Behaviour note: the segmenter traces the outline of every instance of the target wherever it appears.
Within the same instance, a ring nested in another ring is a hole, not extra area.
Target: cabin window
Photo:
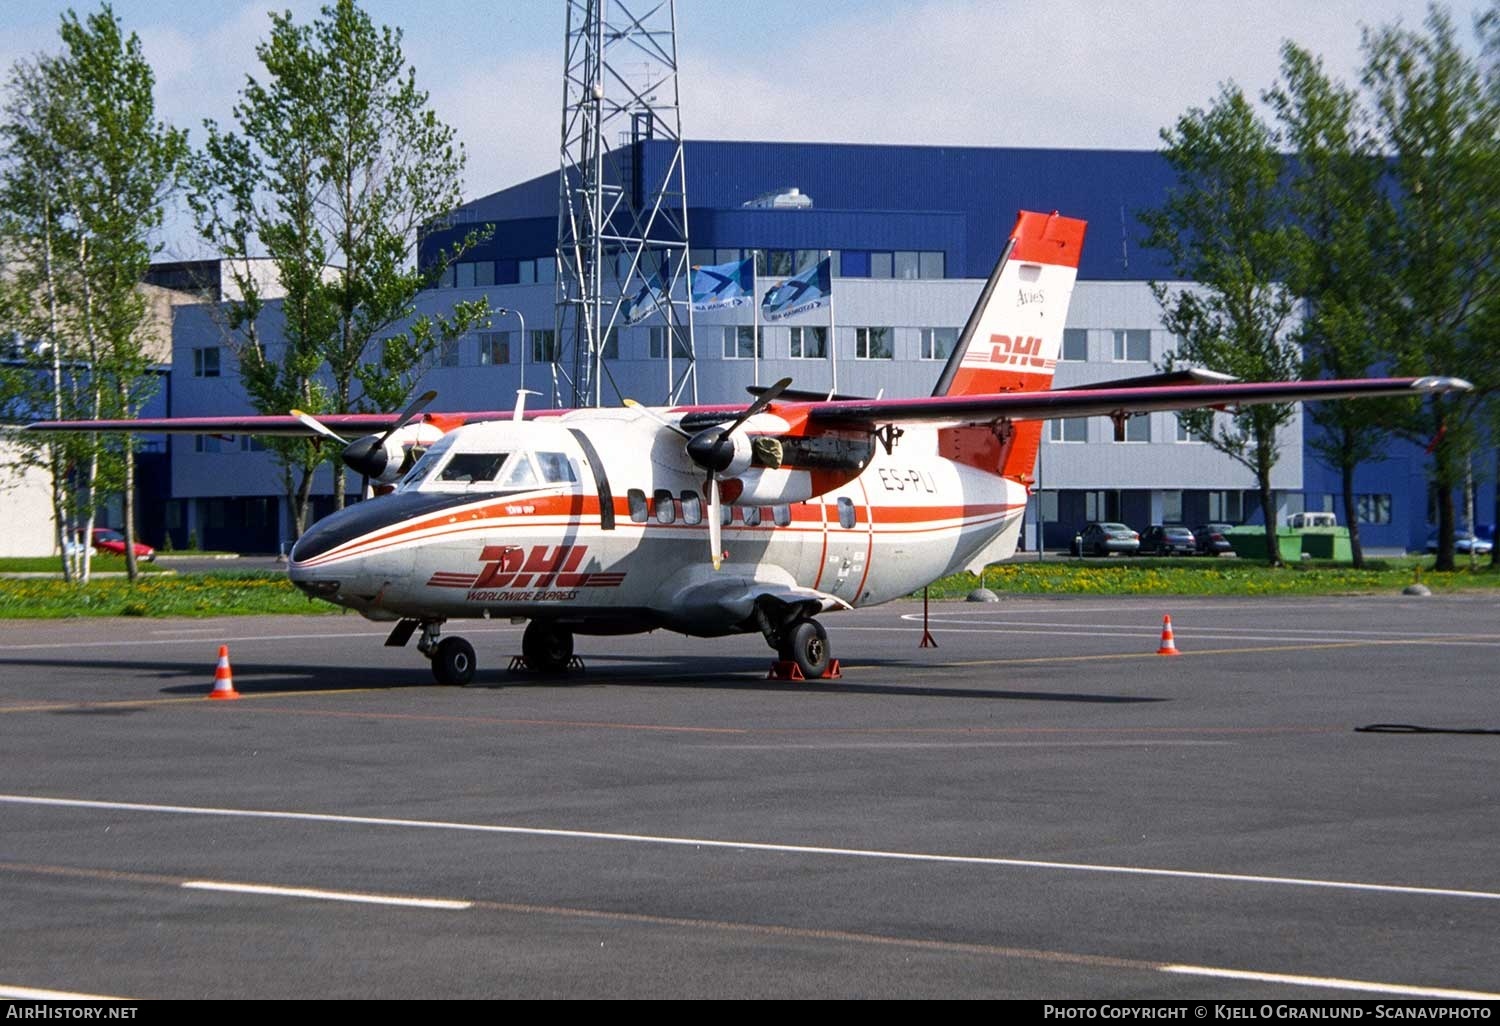
[[[643,490],[631,488],[627,493],[627,501],[630,517],[633,522],[642,523],[646,522],[649,516],[647,500]]]
[[[779,505],[771,507],[774,524],[779,527],[785,527],[790,525],[791,521],[791,513],[789,505]]]
[[[675,502],[671,492],[664,489],[659,489],[654,492],[653,497],[655,508],[655,519],[662,524],[672,524],[676,518]]]
[[[758,527],[761,522],[761,509],[758,507],[744,507],[741,511],[742,520],[745,526],[750,527]]]
[[[525,453],[520,453],[512,463],[510,472],[504,483],[511,487],[533,487],[538,485],[540,481],[531,461]]]
[[[443,459],[451,448],[453,435],[438,440],[422,455],[402,479],[398,486],[398,490],[416,489],[421,483]]]
[[[699,495],[691,491],[682,491],[680,495],[683,519],[686,524],[693,525],[701,523],[703,519],[702,503]]]
[[[841,496],[838,500],[838,513],[840,526],[846,529],[854,529],[856,521],[855,508],[852,499]]]

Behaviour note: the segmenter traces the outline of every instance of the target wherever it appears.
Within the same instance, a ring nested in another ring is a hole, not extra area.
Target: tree
[[[1426,34],[1393,26],[1364,33],[1364,82],[1370,93],[1383,149],[1390,157],[1384,214],[1394,226],[1387,256],[1397,367],[1410,374],[1460,374],[1474,382],[1475,391],[1435,397],[1400,423],[1402,434],[1428,444],[1432,457],[1431,481],[1437,504],[1440,547],[1436,567],[1443,571],[1454,568],[1454,491],[1463,479],[1478,440],[1481,414],[1500,386],[1500,371],[1494,358],[1494,336],[1485,329],[1500,295],[1496,263],[1500,235],[1500,110],[1495,83],[1495,8],[1479,23],[1489,69],[1462,51],[1448,12],[1434,5],[1425,20]]]
[[[1280,143],[1296,156],[1288,187],[1291,216],[1298,229],[1288,284],[1305,303],[1303,317],[1293,337],[1304,353],[1306,376],[1340,378],[1368,377],[1387,357],[1392,331],[1385,259],[1390,247],[1391,224],[1381,190],[1384,164],[1356,92],[1328,78],[1316,56],[1288,42],[1282,49],[1282,79],[1265,97],[1277,115]],[[1340,472],[1343,507],[1356,568],[1364,563],[1354,491],[1355,472],[1361,463],[1383,458],[1390,434],[1387,425],[1410,408],[1412,402],[1310,403],[1307,416],[1322,430],[1308,444]]]
[[[227,256],[241,298],[227,304],[227,323],[249,396],[261,413],[283,413],[293,405],[314,412],[396,408],[442,345],[488,319],[485,301],[457,303],[447,315],[416,315],[415,299],[478,234],[471,234],[434,267],[419,268],[414,260],[419,231],[460,204],[464,155],[450,128],[436,119],[401,52],[399,31],[376,26],[352,0],[336,0],[312,25],[297,25],[290,14],[273,14],[271,36],[256,49],[267,80],[249,80],[234,111],[238,136],[208,123],[208,142],[198,164],[199,197],[194,201],[200,232]],[[316,451],[303,442],[279,446],[298,535],[304,530]],[[263,253],[280,275],[281,344],[271,345],[261,324],[268,311],[267,294],[248,261]],[[343,505],[343,470],[336,468],[335,505]],[[301,474],[295,493],[290,486],[293,474]]]
[[[5,245],[15,258],[7,303],[43,365],[55,416],[134,416],[145,397],[149,316],[141,285],[154,251],[152,235],[161,226],[166,199],[177,186],[187,150],[185,135],[155,120],[153,75],[135,35],[126,36],[108,4],[82,21],[72,10],[63,16],[60,30],[65,52],[14,68],[5,125],[6,163],[3,186]],[[96,436],[52,445],[49,458],[54,474],[54,504],[64,541],[82,512],[81,538],[88,539],[98,487],[116,472],[122,497],[127,572],[136,577],[133,451],[127,440],[120,452],[103,448]],[[65,480],[71,466],[82,494],[81,509],[72,509]],[[87,545],[77,576],[87,578]]]
[[[1166,358],[1167,370],[1179,365],[1202,366],[1249,380],[1278,380],[1296,375],[1302,360],[1288,334],[1295,303],[1287,284],[1297,244],[1288,216],[1286,191],[1280,186],[1286,165],[1267,126],[1256,116],[1241,89],[1226,84],[1209,110],[1194,108],[1163,132],[1164,156],[1177,173],[1178,185],[1161,207],[1140,215],[1149,230],[1147,242],[1167,252],[1176,276],[1190,286],[1151,283],[1167,328],[1179,338],[1177,351]],[[1254,473],[1265,518],[1268,561],[1280,564],[1270,475],[1279,456],[1278,429],[1289,421],[1294,409],[1288,403],[1248,407],[1224,417],[1208,410],[1180,413],[1188,430]]]

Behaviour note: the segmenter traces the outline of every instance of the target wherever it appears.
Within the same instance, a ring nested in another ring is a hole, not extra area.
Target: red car
[[[107,528],[93,528],[92,545],[98,553],[123,557],[125,553],[125,537],[120,531]],[[142,542],[136,542],[134,547],[137,558],[153,561],[156,555],[154,548]]]

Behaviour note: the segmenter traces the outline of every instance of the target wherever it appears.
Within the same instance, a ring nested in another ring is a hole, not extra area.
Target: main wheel
[[[522,638],[522,654],[527,667],[535,672],[558,673],[566,669],[573,656],[574,640],[572,632],[554,623],[541,620],[533,620],[528,625]]]
[[[816,620],[805,619],[796,622],[784,635],[779,651],[783,659],[796,662],[804,677],[810,679],[821,678],[828,668],[830,661],[830,652],[825,629]]]
[[[449,637],[441,640],[433,654],[431,662],[434,678],[439,684],[458,686],[466,685],[472,680],[476,666],[475,652],[471,644],[459,637]]]

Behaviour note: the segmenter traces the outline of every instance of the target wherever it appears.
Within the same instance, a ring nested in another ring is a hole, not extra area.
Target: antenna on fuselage
[[[526,398],[529,395],[542,395],[539,392],[527,389],[517,389],[516,401],[513,416],[513,422],[521,422],[524,417]]]

